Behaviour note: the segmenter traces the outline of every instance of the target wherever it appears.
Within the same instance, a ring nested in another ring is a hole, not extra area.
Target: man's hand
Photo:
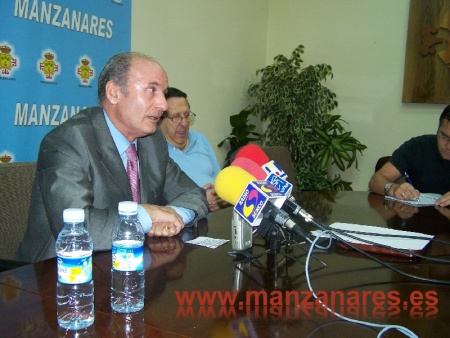
[[[402,183],[403,184],[393,186],[391,196],[392,196],[400,200],[404,200],[415,199],[419,198],[420,194],[421,193],[410,184],[406,182]]]
[[[215,191],[214,185],[210,183],[209,183],[202,187],[206,192],[206,195],[208,203],[208,211],[213,212],[226,207],[230,205],[219,197]]]
[[[149,214],[152,220],[152,227],[147,235],[152,236],[165,236],[163,237],[173,236],[179,233],[184,226],[184,224],[181,217],[176,213],[174,209],[169,207],[163,206],[159,206],[148,204],[141,204]]]
[[[387,183],[392,183],[391,187],[386,193],[387,195],[392,196],[398,199],[403,200],[414,199],[419,197],[420,192],[407,182],[399,184],[395,182],[403,175],[392,163],[388,162],[383,165],[383,167],[373,174],[369,182],[369,189],[374,192],[384,196],[385,192],[384,190]]]
[[[445,207],[449,205],[450,205],[450,192],[447,192],[438,199],[436,200],[435,205],[436,206]]]

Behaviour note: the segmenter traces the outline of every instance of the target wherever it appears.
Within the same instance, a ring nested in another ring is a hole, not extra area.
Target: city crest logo
[[[60,65],[55,59],[55,54],[49,51],[43,55],[43,59],[42,59],[38,61],[38,69],[42,74],[44,77],[45,81],[52,82],[53,82],[55,78],[58,74],[60,70]]]
[[[81,84],[85,86],[89,85],[90,82],[94,76],[94,70],[91,64],[91,60],[86,57],[84,57],[80,60],[80,64],[76,67],[76,74],[79,78],[81,80]]]
[[[18,68],[18,60],[12,55],[11,54],[12,48],[6,44],[4,44],[0,46],[0,65],[1,75],[4,76],[10,76],[14,70],[14,68]]]

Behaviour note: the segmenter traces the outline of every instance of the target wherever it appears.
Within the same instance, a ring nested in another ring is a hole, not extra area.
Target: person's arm
[[[138,147],[140,150],[141,185],[143,186],[143,193],[147,198],[145,207],[151,219],[152,225],[149,234],[157,236],[166,235],[165,231],[167,226],[170,230],[170,235],[177,233],[188,223],[194,218],[204,218],[207,212],[207,204],[205,196],[205,192],[192,181],[169,156],[168,151],[167,142],[161,131],[157,130],[151,137],[146,137],[138,140]],[[177,215],[180,216],[181,221],[173,218],[172,215]],[[160,213],[162,209],[166,211],[172,212],[172,214]],[[157,207],[153,204],[164,205],[169,208]],[[159,185],[159,181],[163,182],[162,186]],[[169,215],[169,219],[165,218]]]
[[[183,229],[186,224],[190,223],[196,218],[204,218],[206,206],[205,192],[187,177],[171,159],[168,165],[168,174],[170,178],[166,178],[164,198],[167,202],[167,206],[160,206],[149,204],[142,204],[139,206],[146,211],[147,216],[142,218],[149,218],[148,222],[143,222],[145,229],[149,236],[172,236],[179,233]],[[172,189],[177,189],[174,194],[176,195],[172,196]],[[148,227],[146,223],[150,223]]]
[[[39,193],[42,205],[38,212],[45,211],[47,223],[55,239],[63,227],[62,219],[63,209],[73,207],[85,209],[86,221],[85,225],[93,240],[95,250],[103,250],[111,248],[111,241],[110,236],[112,228],[118,217],[117,208],[117,203],[108,205],[104,204],[101,208],[95,207],[95,203],[102,204],[103,196],[108,196],[112,199],[120,200],[119,196],[122,192],[110,187],[105,187],[102,196],[96,196],[96,185],[104,185],[101,180],[95,180],[93,171],[100,169],[90,167],[89,155],[81,142],[74,142],[69,140],[78,140],[77,137],[68,136],[66,140],[49,137],[44,140],[42,144],[38,162],[38,171]],[[37,200],[33,203],[41,203]]]
[[[398,169],[391,163],[387,162],[383,167],[373,174],[369,182],[369,189],[374,192],[381,195],[385,195],[392,196],[398,199],[404,200],[413,198],[417,198],[420,194],[420,192],[407,182],[399,184],[395,182],[402,176],[402,175]],[[385,190],[387,186],[389,188]]]
[[[179,233],[183,228],[186,223],[185,223],[181,214],[176,209],[176,207],[168,207],[155,205],[146,203],[138,205],[138,218],[142,226],[145,233],[150,236],[173,236]],[[192,210],[179,208],[185,210],[191,213],[194,219],[195,214]]]
[[[373,174],[369,182],[369,190],[378,194],[383,195],[387,194],[393,197],[393,193],[396,184],[395,181],[401,177],[400,173],[390,162],[386,162],[383,167]],[[385,193],[385,186],[389,183],[393,183],[391,189]]]

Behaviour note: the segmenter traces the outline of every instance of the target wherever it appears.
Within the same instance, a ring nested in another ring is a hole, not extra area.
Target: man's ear
[[[116,104],[118,101],[120,89],[120,87],[116,85],[113,81],[109,81],[106,85],[106,89],[105,94],[106,92],[106,97],[111,104]]]

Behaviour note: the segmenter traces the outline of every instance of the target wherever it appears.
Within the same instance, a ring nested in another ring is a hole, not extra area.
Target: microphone
[[[220,182],[219,187],[220,195],[215,185],[216,194],[226,201],[235,201],[239,199],[241,191],[239,189],[229,188],[226,186],[234,187],[235,185],[240,186],[246,186],[251,181],[256,179],[254,176],[246,172],[243,174],[232,174],[235,170],[240,169],[237,167],[229,166],[218,173],[215,183]],[[251,224],[235,210],[233,210],[233,214],[231,226],[232,249],[240,251],[251,247],[253,237]],[[223,175],[232,176],[232,179],[228,180],[221,177],[225,176]],[[226,174],[227,172],[231,172],[230,174]]]
[[[286,198],[272,185],[264,181],[256,181],[254,176],[242,169],[236,166],[229,166],[220,171],[216,178],[215,185],[216,192],[222,199],[235,206],[234,210],[240,214],[246,221],[252,225],[258,225],[263,218],[267,218],[281,227],[299,236],[304,236],[304,232],[289,216],[289,215],[276,204],[283,204]]]
[[[253,232],[252,225],[247,222],[243,217],[234,210],[233,211],[231,226],[231,242],[233,250],[242,251],[248,249],[252,247],[253,239]]]
[[[237,157],[231,164],[232,166],[236,166],[241,168],[252,175],[256,177],[257,180],[264,180],[273,185],[285,196],[290,197],[292,192],[293,185],[284,179],[280,177],[273,173],[268,174],[255,162],[247,158],[243,157]]]
[[[263,179],[267,181],[273,185],[285,196],[287,196],[287,198],[282,205],[281,209],[288,213],[289,215],[302,217],[306,222],[311,222],[312,216],[304,210],[301,206],[296,203],[295,199],[291,196],[292,188],[292,184],[277,176],[273,174],[269,174],[268,176]],[[255,177],[259,180],[263,177],[263,171],[259,165],[255,162],[247,158],[241,158],[241,157],[234,160],[231,165],[237,166]]]
[[[238,167],[234,166],[230,166],[221,170],[216,177],[215,184],[214,184],[216,192],[219,197],[231,204],[235,205],[241,195],[243,189],[250,181],[254,181],[257,179],[253,175]]]
[[[229,165],[234,166],[236,166],[241,168],[247,172],[255,177],[255,179],[260,180],[264,180],[267,178],[267,174],[257,163],[252,160],[245,157],[238,157]]]
[[[253,161],[259,165],[268,175],[272,173],[286,180],[287,175],[278,164],[274,161],[269,159],[269,158],[262,148],[255,144],[250,144],[243,146],[236,154],[234,158],[245,157]]]
[[[254,144],[247,144],[239,149],[236,153],[233,160],[240,157],[244,157],[252,160],[257,163],[260,167],[264,164],[270,161],[269,157],[267,155],[258,145]]]

